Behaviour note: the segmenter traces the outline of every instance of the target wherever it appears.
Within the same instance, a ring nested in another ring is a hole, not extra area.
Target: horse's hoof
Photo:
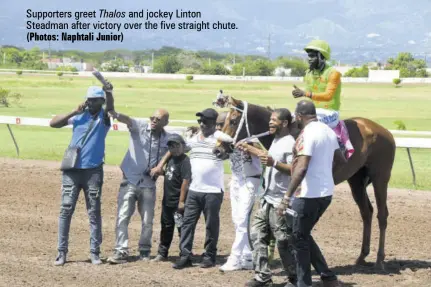
[[[386,271],[385,269],[384,262],[382,261],[376,261],[375,266],[374,264],[374,269],[378,271],[384,272]]]
[[[364,258],[363,257],[359,257],[356,261],[356,265],[361,266],[366,266],[368,265]]]

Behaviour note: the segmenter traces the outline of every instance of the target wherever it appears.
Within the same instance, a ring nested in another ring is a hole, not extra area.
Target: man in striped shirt
[[[198,219],[203,211],[206,225],[205,251],[202,255],[202,261],[199,267],[206,268],[215,266],[220,225],[219,213],[223,199],[224,190],[224,170],[223,161],[214,155],[213,150],[217,142],[216,121],[218,114],[214,109],[210,108],[196,114],[200,128],[199,132],[186,141],[187,150],[190,150],[189,156],[192,170],[192,178],[186,201],[180,243],[180,258],[173,266],[173,268],[180,269],[192,266],[191,261],[194,233]],[[170,155],[169,151],[158,166],[159,171],[163,167]]]

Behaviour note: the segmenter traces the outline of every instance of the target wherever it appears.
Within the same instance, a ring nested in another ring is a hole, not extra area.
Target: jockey
[[[304,79],[306,86],[305,92],[295,86],[292,95],[296,98],[303,97],[307,97],[311,99],[316,107],[316,111],[318,120],[326,124],[333,129],[336,133],[342,146],[346,149],[348,158],[353,152],[353,147],[348,139],[347,130],[344,124],[339,118],[339,114],[341,103],[341,73],[329,64],[331,50],[328,43],[322,40],[312,40],[304,49],[308,55],[309,68],[306,73]]]

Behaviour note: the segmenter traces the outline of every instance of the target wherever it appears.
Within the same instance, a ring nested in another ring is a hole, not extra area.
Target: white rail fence
[[[397,148],[406,148],[410,164],[413,180],[413,184],[416,188],[416,176],[412,159],[410,149],[414,148],[421,149],[431,149],[431,136],[431,131],[413,131],[391,130],[390,131],[395,137],[396,144]],[[9,130],[16,147],[18,156],[19,156],[19,148],[12,131],[9,125],[36,126],[49,127],[50,118],[35,118],[11,116],[0,116],[0,124],[6,124]],[[171,132],[180,134],[184,133],[187,127],[183,126],[167,126],[166,130]],[[114,131],[124,132],[129,130],[125,124],[114,122],[111,128]],[[169,120],[172,122],[191,124],[197,125],[196,120]],[[429,136],[430,138],[406,137],[396,137],[396,135]],[[68,126],[65,128],[72,128],[72,126]]]
[[[238,81],[283,82],[294,82],[303,81],[303,77],[292,77],[288,76],[284,77],[280,76],[254,76],[214,75],[208,75],[194,74],[192,79],[197,81],[201,80],[220,81]],[[127,78],[150,79],[156,79],[185,80],[188,74],[173,74],[151,73],[116,72],[103,72],[103,75],[108,78]],[[377,71],[370,70],[376,73],[388,73],[388,75],[378,76],[372,76],[361,78],[343,77],[342,81],[346,83],[392,83],[394,76],[390,73],[395,72],[391,70]],[[401,78],[403,84],[431,84],[431,78]],[[21,70],[23,74],[42,75],[56,76],[57,71],[43,70]],[[69,72],[63,71],[64,75],[79,77],[93,77],[91,71]],[[16,71],[21,69],[0,69],[0,74],[16,74]]]

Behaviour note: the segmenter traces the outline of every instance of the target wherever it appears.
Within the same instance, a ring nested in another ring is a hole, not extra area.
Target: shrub
[[[401,84],[401,79],[397,78],[395,78],[394,77],[393,82],[397,88],[398,87],[399,87],[400,82]]]
[[[16,70],[16,74],[19,76],[21,76],[23,74],[22,70],[18,70],[17,72]]]
[[[406,127],[403,121],[399,120],[395,121],[394,120],[394,124],[397,126],[397,130],[406,130]]]
[[[186,78],[187,81],[190,82],[193,80],[193,75],[187,75]]]
[[[20,93],[15,93],[11,94],[11,92],[12,91],[1,88],[0,89],[0,105],[2,105],[5,107],[9,107],[11,104],[11,102],[18,104],[21,102],[22,96]]]

